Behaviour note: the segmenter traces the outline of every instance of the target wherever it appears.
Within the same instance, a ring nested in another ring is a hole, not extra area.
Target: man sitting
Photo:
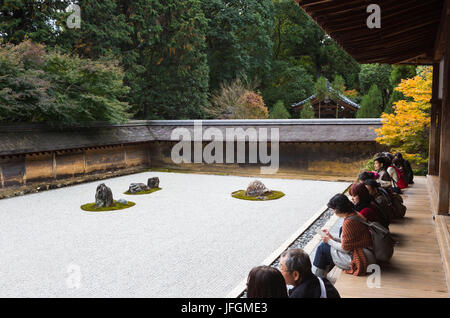
[[[289,298],[341,298],[335,287],[325,278],[318,278],[313,274],[311,269],[312,267],[309,255],[301,249],[289,249],[282,253],[280,260],[280,270],[286,282],[285,284],[294,286],[290,294]]]

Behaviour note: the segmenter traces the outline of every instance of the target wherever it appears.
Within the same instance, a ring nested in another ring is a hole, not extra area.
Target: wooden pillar
[[[439,174],[439,149],[440,143],[440,122],[439,118],[441,102],[438,97],[439,93],[438,91],[439,87],[439,74],[440,66],[438,62],[433,65],[433,84],[432,88],[431,111],[431,121],[429,139],[429,155],[428,170],[428,174],[436,176]]]
[[[445,51],[444,56],[443,91],[442,107],[441,114],[442,114],[440,122],[441,129],[440,144],[440,150],[439,181],[438,204],[437,214],[448,215],[449,211],[450,187],[450,24],[448,20],[450,12],[447,12],[446,16],[447,18],[447,22],[443,30],[444,34],[444,39]]]

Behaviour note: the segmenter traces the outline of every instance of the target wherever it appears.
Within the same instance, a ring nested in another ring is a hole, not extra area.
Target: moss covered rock
[[[125,203],[120,203],[114,200],[112,206],[108,207],[99,207],[94,203],[90,203],[82,205],[81,208],[82,210],[92,212],[103,212],[121,210],[129,208],[135,205],[135,203],[133,202],[127,201],[126,205]]]
[[[232,197],[239,199],[257,201],[263,201],[279,199],[285,195],[284,192],[271,190],[272,191],[267,192],[262,196],[254,197],[256,196],[250,196],[246,195],[246,190],[239,190],[231,193]]]

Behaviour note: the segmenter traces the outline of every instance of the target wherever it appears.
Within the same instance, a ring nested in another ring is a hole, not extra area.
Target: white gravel
[[[258,265],[277,248],[334,195],[347,187],[349,183],[263,178],[259,178],[270,189],[283,191],[286,196],[278,200],[259,202],[240,200],[231,197],[231,191],[245,189],[254,178],[242,177],[153,172],[147,172],[7,199],[0,200],[0,297],[223,297],[244,278],[252,267]],[[80,205],[94,201],[96,186],[102,182],[113,189],[114,199],[123,198],[136,202],[136,206],[122,211],[99,213],[81,211]],[[163,190],[145,196],[128,196],[122,194],[131,182],[145,182],[151,176],[159,176]]]

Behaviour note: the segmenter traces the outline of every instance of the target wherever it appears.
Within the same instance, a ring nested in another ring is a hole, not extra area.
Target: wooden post
[[[431,120],[429,140],[429,153],[428,174],[435,176],[439,174],[439,141],[440,131],[438,130],[439,126],[438,124],[439,118],[438,114],[439,110],[440,102],[438,98],[439,80],[439,71],[440,67],[439,63],[433,63],[433,81],[432,88],[431,111]]]
[[[449,211],[449,204],[450,196],[449,198],[450,186],[450,23],[448,22],[449,14],[448,10],[446,15],[447,19],[447,22],[443,30],[444,34],[444,43],[445,47],[444,60],[443,95],[441,116],[440,121],[441,128],[440,149],[440,156],[439,181],[438,204],[438,209],[437,207],[438,214],[448,215]]]

